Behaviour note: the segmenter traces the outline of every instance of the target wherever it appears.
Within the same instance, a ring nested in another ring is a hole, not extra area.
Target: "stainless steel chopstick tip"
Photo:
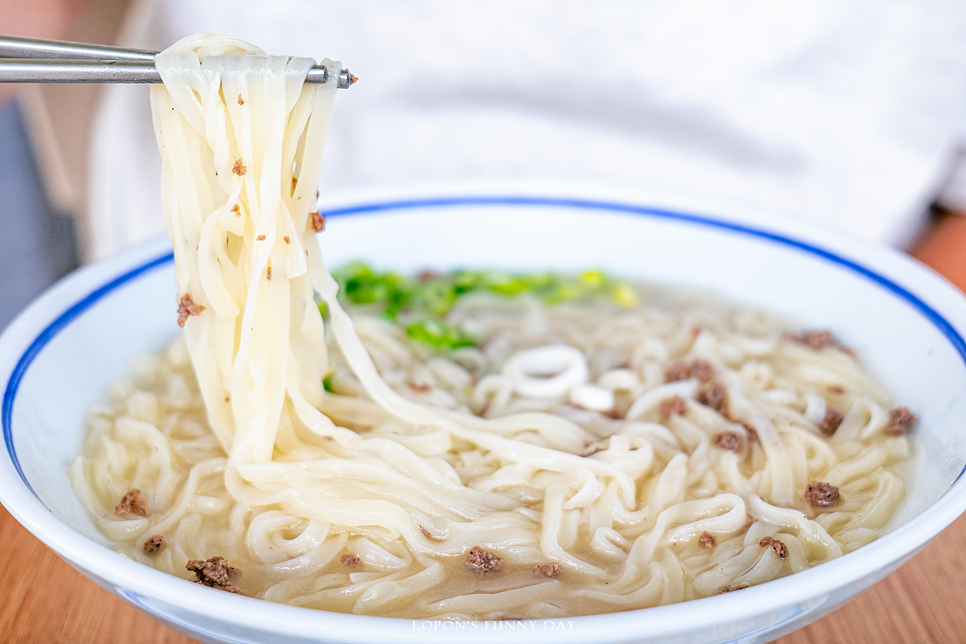
[[[153,62],[69,60],[58,59],[52,60],[38,60],[14,58],[0,58],[0,82],[17,83],[84,83],[158,84],[163,81]],[[328,70],[324,67],[312,67],[304,80],[308,83],[325,83],[328,79]],[[337,88],[346,89],[359,79],[344,68],[338,75]]]
[[[155,52],[144,50],[134,50],[102,45],[0,36],[0,82],[31,83],[137,83],[155,84],[163,82],[154,64]],[[323,66],[315,66],[309,70],[304,82],[315,83],[324,83],[328,81],[328,70]],[[344,90],[358,80],[346,69],[342,69],[337,80],[337,87]]]

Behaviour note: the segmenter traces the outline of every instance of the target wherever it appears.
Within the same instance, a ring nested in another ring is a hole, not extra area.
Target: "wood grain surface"
[[[0,506],[0,643],[5,644],[189,644],[194,641],[157,623],[83,577],[32,536]],[[966,641],[966,516],[960,518],[912,561],[843,608],[798,631],[777,640],[778,644],[949,644]]]

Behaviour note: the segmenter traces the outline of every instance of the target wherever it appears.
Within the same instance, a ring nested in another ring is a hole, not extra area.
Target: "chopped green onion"
[[[500,295],[510,296],[517,295],[526,291],[531,290],[531,284],[525,277],[499,276],[505,278],[489,283],[489,290]]]
[[[607,276],[601,270],[589,270],[582,273],[579,277],[579,282],[585,287],[594,291],[599,291],[606,287],[606,285],[609,280]]]
[[[474,339],[458,328],[435,320],[429,320],[410,324],[406,328],[406,333],[411,338],[438,349],[451,350],[475,345]]]
[[[474,345],[477,341],[457,328],[443,322],[461,295],[473,292],[488,292],[507,297],[513,297],[527,293],[551,305],[607,297],[617,304],[630,308],[639,305],[639,296],[627,282],[612,279],[603,270],[591,269],[574,276],[563,276],[550,272],[523,274],[492,270],[461,270],[448,274],[424,273],[418,281],[391,272],[379,273],[363,262],[353,262],[332,272],[340,287],[340,298],[348,303],[374,310],[394,322],[402,315],[404,323],[416,319],[405,328],[409,337],[444,351]],[[320,313],[325,317],[328,312],[324,303],[319,303]]]
[[[453,291],[457,296],[480,288],[483,281],[483,273],[478,271],[458,271],[452,274],[453,286]]]
[[[447,278],[435,278],[415,286],[411,296],[413,310],[437,317],[444,317],[452,307],[458,296],[451,281]]]
[[[389,319],[395,319],[396,315],[408,305],[413,289],[412,281],[395,273],[387,273],[379,274],[363,262],[355,262],[338,268],[333,274],[340,286],[340,293],[353,304],[362,305],[377,305]]]
[[[618,304],[627,308],[634,308],[640,304],[640,299],[637,293],[626,283],[618,282],[611,294],[612,299]]]

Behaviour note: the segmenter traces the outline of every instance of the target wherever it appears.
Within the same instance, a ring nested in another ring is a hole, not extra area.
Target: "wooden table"
[[[0,641],[4,644],[42,643],[73,644],[189,644],[194,641],[162,626],[97,586],[72,569],[17,523],[4,509],[0,506]],[[966,519],[964,515],[908,564],[845,607],[811,625],[776,641],[780,644],[947,644],[966,641]]]

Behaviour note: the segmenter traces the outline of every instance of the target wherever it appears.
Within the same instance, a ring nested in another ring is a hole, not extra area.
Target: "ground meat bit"
[[[726,387],[720,383],[713,383],[711,386],[701,388],[696,395],[696,400],[700,403],[714,409],[720,413],[726,416],[727,391]]]
[[[216,556],[206,560],[189,560],[185,568],[195,573],[196,577],[193,581],[199,584],[237,594],[242,594],[241,590],[234,584],[230,577],[237,571],[233,568],[229,567],[225,558]]]
[[[788,555],[788,550],[786,545],[781,541],[769,536],[764,536],[759,542],[759,544],[762,548],[771,546],[781,560],[785,560]]]
[[[178,310],[178,317],[177,322],[179,326],[183,328],[189,316],[195,316],[200,314],[207,307],[195,303],[190,294],[186,294],[180,299]]]
[[[715,591],[714,595],[718,595],[732,592],[744,589],[748,587],[748,585],[743,583],[742,584],[732,585],[727,585],[722,587]]]
[[[413,391],[419,393],[428,393],[432,391],[432,386],[426,383],[408,383],[408,387]]]
[[[245,175],[247,172],[247,168],[240,157],[234,164],[232,170],[233,173],[239,176]]]
[[[355,568],[361,565],[362,561],[360,557],[356,555],[349,554],[345,554],[340,557],[340,562],[344,565],[350,568]]]
[[[825,414],[818,426],[822,433],[827,436],[833,436],[840,425],[844,416],[833,409],[827,407]]]
[[[500,572],[503,568],[504,563],[503,559],[491,552],[485,550],[479,546],[475,546],[469,552],[466,558],[465,563],[466,568],[474,572],[483,574]]]
[[[753,516],[746,514],[746,518],[745,522],[740,530],[743,532],[748,530],[757,520]]]
[[[683,380],[690,378],[690,368],[685,364],[680,362],[672,365],[668,368],[665,374],[665,382],[671,382]]]
[[[686,401],[681,397],[676,395],[662,401],[660,408],[660,412],[662,417],[666,418],[672,415],[683,415],[687,410],[687,406]]]
[[[843,387],[838,385],[834,385],[827,388],[827,390],[829,393],[837,395],[844,394],[847,390]]]
[[[270,265],[268,268],[267,266],[267,280],[269,280],[270,282],[272,275],[272,270]]]
[[[700,536],[698,542],[701,547],[707,549],[712,549],[716,547],[716,537],[708,532],[703,532]]]
[[[842,500],[838,487],[819,481],[814,481],[807,486],[805,496],[810,505],[817,507],[831,507],[840,504]]]
[[[128,491],[117,504],[115,508],[115,513],[120,516],[124,516],[132,514],[146,518],[150,516],[150,512],[145,498],[139,489],[135,488]]]
[[[166,540],[164,536],[160,534],[155,534],[146,541],[143,547],[144,553],[151,554],[158,552],[166,546]]]
[[[545,564],[534,566],[533,573],[540,576],[544,576],[548,578],[554,578],[558,576],[560,572],[559,564],[553,563],[551,564]]]
[[[423,535],[427,537],[428,538],[433,538],[432,534],[423,526],[422,525],[418,525],[419,528]]]
[[[283,236],[283,239],[286,244],[290,244],[291,242],[291,241],[290,237],[286,235],[287,236]]]
[[[292,192],[294,192],[296,188],[298,182],[298,178],[293,176],[291,182],[291,188]]]
[[[733,431],[721,431],[715,433],[712,438],[712,444],[720,449],[729,450],[737,452],[743,448],[744,441],[742,435]]]
[[[885,433],[892,436],[897,436],[907,434],[912,428],[916,420],[915,416],[905,407],[899,407],[890,411],[889,419],[884,429]]]
[[[807,331],[800,334],[785,333],[785,338],[805,345],[814,350],[821,350],[830,347],[834,347],[851,356],[854,352],[839,343],[829,330],[822,330],[820,331]]]
[[[236,214],[236,216],[241,216],[241,210],[239,205],[235,204],[230,210]]]
[[[797,341],[814,349],[822,349],[830,346],[834,346],[837,344],[832,334],[826,329],[821,331],[814,331],[806,332],[792,337]]]
[[[311,224],[312,228],[317,232],[322,232],[325,228],[326,218],[317,211],[310,212]]]
[[[665,382],[671,382],[689,379],[690,378],[696,378],[703,382],[709,382],[714,374],[713,366],[705,360],[701,359],[697,359],[689,365],[679,362],[671,365],[666,372],[665,377]]]
[[[714,370],[711,364],[705,360],[701,359],[697,359],[690,365],[690,376],[704,382],[710,381],[714,374]]]
[[[244,105],[245,102],[241,93],[238,94],[237,101],[238,105]]]

